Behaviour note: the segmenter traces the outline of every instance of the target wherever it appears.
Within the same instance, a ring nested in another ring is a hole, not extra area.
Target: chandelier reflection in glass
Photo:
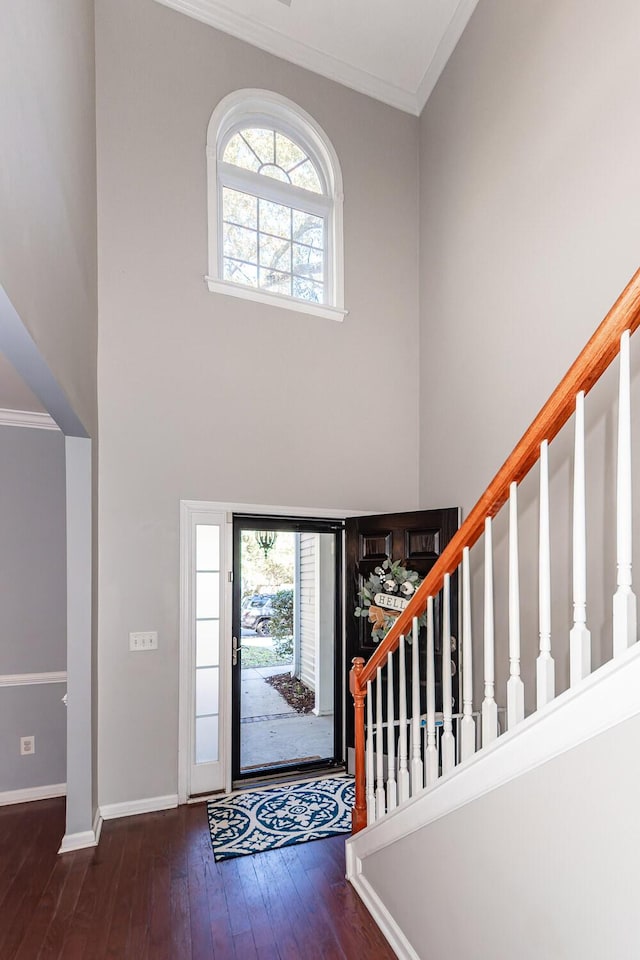
[[[265,560],[268,558],[268,554],[275,544],[277,537],[277,531],[255,531],[255,538],[261,550],[263,551]]]

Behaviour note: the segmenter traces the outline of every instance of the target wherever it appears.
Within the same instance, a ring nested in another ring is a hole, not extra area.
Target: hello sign
[[[378,593],[374,597],[374,603],[381,608],[399,613],[405,610],[408,605],[409,601],[399,597],[388,594]]]

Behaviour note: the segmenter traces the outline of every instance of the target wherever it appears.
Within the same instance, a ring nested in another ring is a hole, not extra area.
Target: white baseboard
[[[172,809],[178,807],[178,796],[176,794],[111,804],[101,805],[100,810],[101,815],[104,820],[109,820],[124,817]]]
[[[70,834],[65,834],[62,840],[58,853],[62,854],[86,848],[96,847],[99,843],[103,821],[99,809],[96,809],[93,825],[91,830]]]
[[[12,791],[0,792],[0,806],[10,805],[53,798],[61,797],[66,795],[66,783],[41,786]]]
[[[97,807],[94,819],[93,830],[96,840],[96,845],[98,845],[100,839],[103,823],[103,818],[99,807],[98,809]]]

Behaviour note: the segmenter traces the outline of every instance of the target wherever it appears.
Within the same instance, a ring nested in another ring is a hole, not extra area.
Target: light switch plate
[[[129,649],[136,652],[153,650],[158,649],[158,635],[157,631],[145,631],[143,632],[131,632],[129,635]]]

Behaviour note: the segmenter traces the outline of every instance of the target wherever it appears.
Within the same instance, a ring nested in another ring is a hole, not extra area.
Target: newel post
[[[356,833],[367,826],[366,786],[365,777],[365,706],[366,690],[360,686],[360,676],[364,668],[365,659],[358,657],[353,659],[350,674],[350,690],[354,703],[355,755],[355,802],[352,814],[352,834]]]

